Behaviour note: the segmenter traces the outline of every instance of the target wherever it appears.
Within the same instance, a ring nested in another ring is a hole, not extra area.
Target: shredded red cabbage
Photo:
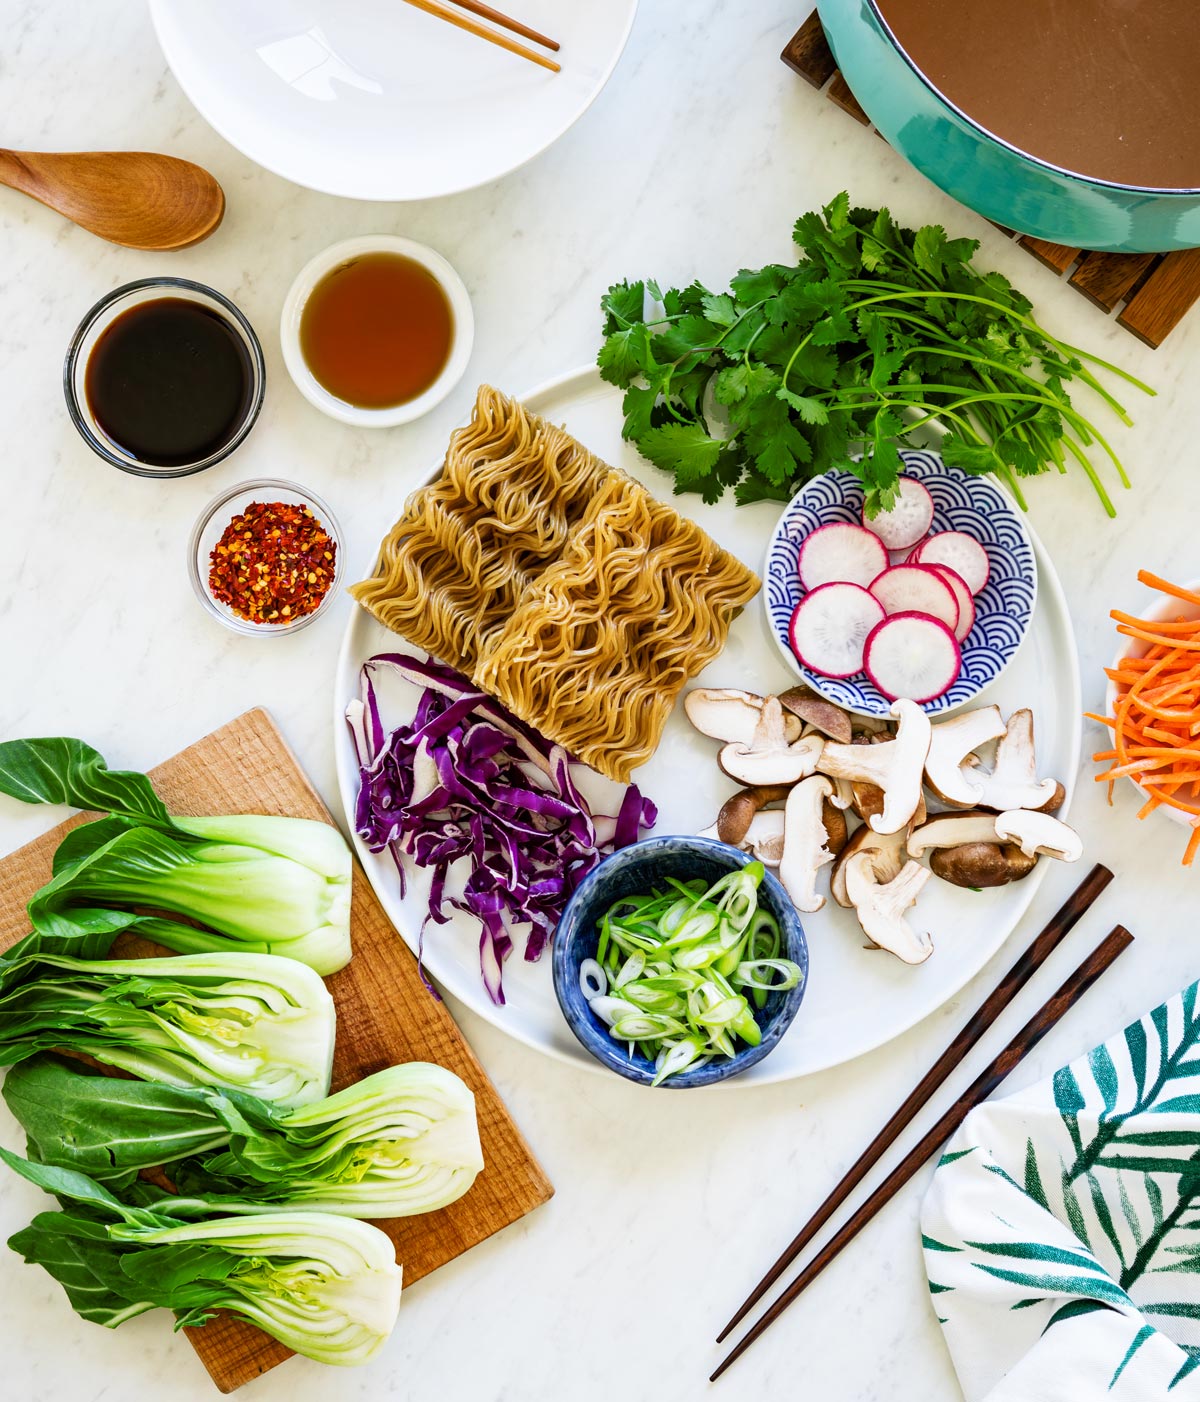
[[[372,852],[390,852],[405,890],[405,857],[432,872],[427,920],[446,924],[450,908],[468,912],[480,921],[480,962],[484,984],[494,1002],[503,1004],[502,967],[513,946],[512,928],[529,925],[524,958],[533,962],[541,955],[572,892],[603,855],[633,842],[658,819],[655,805],[630,784],[615,816],[593,816],[573,781],[570,758],[561,747],[551,744],[463,676],[432,660],[391,653],[374,656],[362,666],[359,699],[351,702],[346,715],[360,764],[360,787],[355,818],[357,830]],[[387,733],[381,717],[373,680],[377,668],[388,668],[424,689],[411,721]],[[459,858],[471,864],[460,896],[446,896],[447,871]]]

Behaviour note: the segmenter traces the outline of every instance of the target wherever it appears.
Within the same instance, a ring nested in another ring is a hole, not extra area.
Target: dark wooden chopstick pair
[[[558,63],[542,54],[510,39],[495,30],[476,23],[458,11],[465,10],[554,52],[560,49],[558,42],[477,0],[455,0],[456,8],[439,0],[405,0],[409,4],[553,72],[562,71]]]
[[[844,1202],[922,1108],[1112,880],[1112,872],[1097,864],[965,1025],[873,1141],[788,1246],[718,1336],[721,1343],[759,1301]],[[761,1335],[958,1128],[970,1111],[990,1094],[1130,943],[1134,937],[1118,925],[1008,1044],[959,1099],[811,1261],[730,1352],[709,1378],[713,1382]]]

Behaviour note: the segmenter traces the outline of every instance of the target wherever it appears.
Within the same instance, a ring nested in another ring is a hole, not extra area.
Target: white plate
[[[561,73],[552,73],[398,0],[150,0],[151,14],[164,54],[179,84],[206,120],[247,157],[284,178],[329,194],[371,200],[415,200],[462,191],[497,178],[530,160],[565,132],[597,97],[622,54],[638,0],[515,0],[505,11],[560,42]]]
[[[865,949],[855,918],[832,903],[804,920],[811,953],[810,983],[798,1019],[772,1055],[728,1085],[781,1081],[827,1068],[865,1053],[909,1029],[954,995],[1000,948],[1028,908],[1048,864],[1043,862],[1027,880],[976,894],[934,880],[924,890],[916,911],[935,939],[935,953],[925,964],[911,969],[883,952]],[[1030,531],[1040,573],[1038,602],[1026,643],[1004,676],[980,696],[981,703],[998,702],[1005,712],[1027,704],[1035,711],[1039,770],[1063,781],[1070,805],[1080,746],[1082,705],[1077,654],[1061,585],[1038,538]],[[428,927],[424,951],[425,968],[443,987],[489,1021],[532,1047],[573,1063],[600,1070],[567,1028],[554,997],[549,958],[527,965],[518,948],[505,966],[506,1006],[493,1006],[480,981],[476,931],[464,916],[447,925]],[[654,758],[635,774],[640,785],[660,806],[658,833],[695,832],[707,826],[734,786],[717,771],[716,744],[694,733],[677,706]],[[528,408],[564,426],[598,455],[635,476],[660,496],[668,496],[669,482],[621,439],[621,394],[589,368],[543,386],[523,398]],[[725,651],[699,676],[701,685],[739,687],[765,693],[795,684],[767,630],[762,609],[751,604],[735,622]],[[377,651],[410,650],[362,610],[356,610],[344,639],[335,682],[335,741],[340,790],[351,829],[358,786],[356,759],[343,717],[344,703],[357,694],[359,665]],[[695,494],[670,498],[682,513],[697,520],[724,546],[758,571],[780,509],[766,502],[736,508],[730,498],[708,507]],[[426,882],[414,881],[403,898],[390,857],[371,855],[356,838],[357,851],[389,916],[414,950],[425,907]],[[616,792],[615,785],[581,770],[583,792],[598,810]],[[381,537],[401,507],[399,500],[379,522]]]

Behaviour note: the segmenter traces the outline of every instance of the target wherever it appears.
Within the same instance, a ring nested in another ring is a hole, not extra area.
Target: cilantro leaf
[[[707,294],[702,298],[703,312],[710,322],[722,327],[728,327],[732,325],[736,317],[736,309],[732,297],[727,294],[715,295]]]
[[[637,442],[650,430],[653,424],[652,414],[658,399],[657,389],[632,386],[627,389],[622,402],[624,415],[623,438]]]
[[[643,431],[638,441],[639,450],[654,465],[677,476],[681,491],[695,490],[712,471],[716,464],[724,442],[711,437],[700,423],[677,423],[673,422]]]
[[[805,424],[820,425],[828,422],[829,416],[827,407],[816,399],[799,395],[781,386],[776,392],[778,397],[790,406],[800,417]]]
[[[645,323],[638,323],[625,329],[612,332],[602,344],[596,360],[603,380],[618,386],[626,386],[653,361],[649,330]]]
[[[710,353],[714,344],[721,336],[721,329],[706,318],[695,314],[684,314],[662,331],[656,338],[656,353],[663,359],[681,359],[697,352],[704,354]]]
[[[603,331],[606,336],[632,323],[642,321],[645,297],[645,283],[641,280],[634,282],[624,282],[612,285],[601,299],[601,309],[605,316]]]

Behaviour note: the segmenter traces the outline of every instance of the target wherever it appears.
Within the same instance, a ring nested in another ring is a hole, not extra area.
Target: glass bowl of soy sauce
[[[188,279],[163,277],[136,281],[113,290],[91,308],[72,337],[64,365],[64,387],[69,415],[86,444],[101,458],[124,471],[151,479],[179,477],[199,472],[225,459],[243,442],[258,417],[265,389],[265,365],[261,345],[251,324],[236,305],[216,290]]]

